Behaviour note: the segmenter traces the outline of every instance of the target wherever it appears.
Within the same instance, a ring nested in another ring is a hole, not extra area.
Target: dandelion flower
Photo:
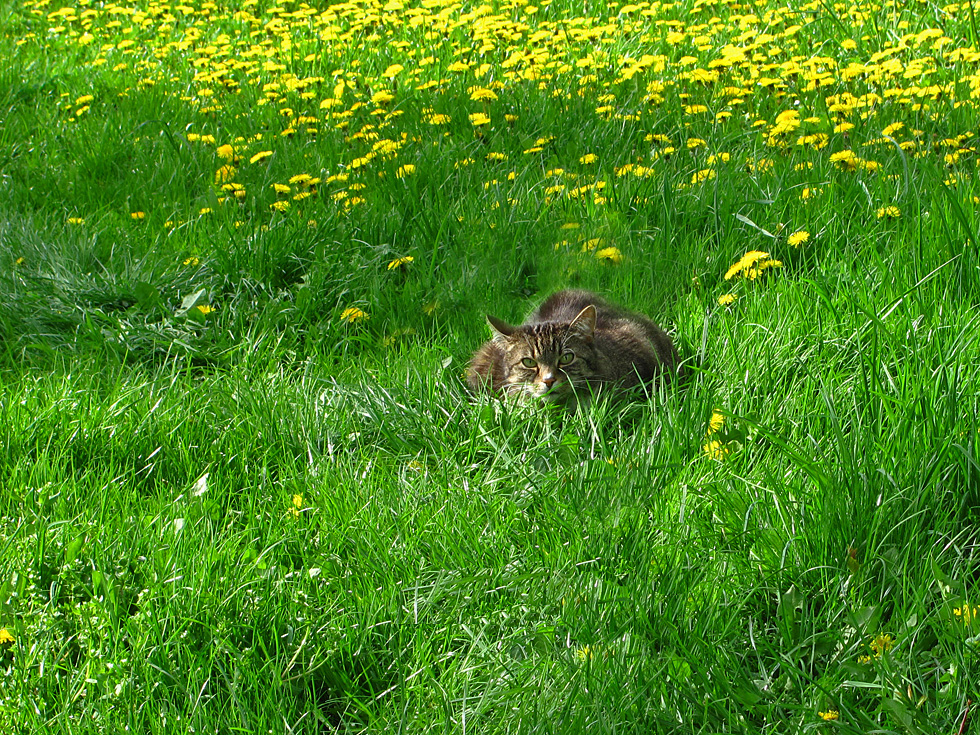
[[[213,312],[213,308],[208,305],[197,305],[195,308],[203,315],[207,315]]]
[[[405,267],[414,261],[414,256],[405,256],[393,260],[387,264],[387,270],[391,271]]]
[[[400,64],[392,64],[381,74],[382,78],[391,79],[395,78],[399,74],[404,70],[404,66]]]
[[[858,156],[853,151],[848,149],[831,155],[830,162],[836,165],[842,170],[850,172],[856,171],[860,160]]]
[[[489,116],[481,112],[482,113],[474,113],[469,115],[469,119],[471,123],[474,127],[478,127],[488,125],[491,121]]]
[[[752,268],[758,262],[768,258],[770,253],[761,251],[749,251],[743,255],[741,259],[729,268],[724,277],[725,280],[730,280],[737,275]]]
[[[480,87],[473,87],[468,90],[470,94],[470,99],[474,101],[495,101],[498,99],[498,95],[494,92],[492,90]]]
[[[227,160],[235,160],[235,153],[234,149],[231,145],[225,144],[226,145],[219,146],[216,150],[216,155],[220,158]]]
[[[369,315],[358,307],[348,307],[341,312],[340,319],[348,323],[354,323],[369,319]]]
[[[708,458],[716,460],[722,460],[731,453],[730,448],[720,441],[711,439],[707,441],[703,446],[703,452]]]
[[[141,211],[131,212],[130,216],[133,220],[140,221],[145,219],[145,213]]]
[[[254,164],[272,156],[274,152],[270,151],[260,151],[252,156],[249,160],[249,164]]]
[[[85,223],[85,219],[80,217],[69,217],[67,223],[73,225],[80,225]]]
[[[396,178],[405,178],[413,174],[416,170],[416,166],[412,164],[406,164],[399,167],[396,172]]]
[[[616,264],[622,263],[623,255],[619,249],[615,247],[608,247],[596,251],[595,256],[598,260]]]
[[[872,639],[868,645],[877,658],[879,658],[886,652],[892,649],[895,643],[895,638],[890,634],[879,634]]]
[[[709,426],[708,433],[709,435],[720,431],[725,422],[725,415],[718,410],[714,410],[710,419],[709,420]]]
[[[191,256],[182,261],[182,265],[187,266],[195,266],[199,265],[200,261],[198,257]]]
[[[806,231],[797,231],[789,236],[787,239],[788,245],[795,247],[799,247],[809,241],[811,235]]]
[[[12,634],[8,631],[6,627],[2,627],[4,628],[0,628],[0,645],[11,644],[15,643],[15,639]]]
[[[839,712],[836,710],[831,710],[824,712],[818,712],[818,714],[822,719],[827,721],[839,719]]]
[[[724,294],[718,297],[718,304],[722,306],[729,306],[733,304],[737,298],[737,295],[729,293],[730,294]]]
[[[882,219],[886,218],[891,219],[898,219],[901,215],[901,211],[899,207],[892,205],[879,208],[876,211],[876,219]]]

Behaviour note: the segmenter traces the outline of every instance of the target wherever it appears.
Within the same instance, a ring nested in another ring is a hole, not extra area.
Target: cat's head
[[[596,319],[596,308],[589,304],[571,322],[548,322],[517,326],[512,326],[492,316],[487,318],[495,334],[494,339],[503,350],[504,390],[507,394],[539,398],[551,402],[564,403],[587,391],[592,377],[595,351],[593,341]]]

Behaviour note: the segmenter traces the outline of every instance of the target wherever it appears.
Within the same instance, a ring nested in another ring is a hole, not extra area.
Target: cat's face
[[[570,323],[544,323],[512,327],[490,316],[489,320],[496,333],[495,338],[504,351],[503,366],[505,370],[504,389],[507,394],[536,398],[551,402],[566,403],[587,392],[589,378],[594,372],[589,368],[594,356],[593,337],[595,325],[595,308],[590,306],[585,309]]]

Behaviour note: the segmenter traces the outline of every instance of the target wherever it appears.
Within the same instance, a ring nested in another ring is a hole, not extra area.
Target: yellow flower
[[[185,259],[182,263],[182,265],[187,266],[196,266],[200,264],[199,258],[192,256]]]
[[[730,294],[724,294],[718,297],[718,304],[722,306],[729,306],[734,303],[738,295],[729,293]]]
[[[261,161],[273,155],[273,151],[262,151],[253,155],[249,160],[250,163],[253,164]]]
[[[382,78],[391,79],[395,77],[404,70],[404,66],[400,64],[392,64],[381,74]]]
[[[901,211],[899,207],[892,205],[888,206],[882,207],[876,210],[876,215],[877,219],[881,219],[885,218],[892,219],[898,219],[901,215]]]
[[[405,256],[395,259],[388,263],[387,268],[389,271],[398,269],[406,266],[414,261],[414,256]]]
[[[971,608],[969,604],[965,604],[961,607],[957,607],[953,609],[953,612],[956,617],[961,620],[964,625],[970,625],[971,620],[976,620],[980,611],[976,606]]]
[[[270,204],[270,208],[276,211],[284,212],[290,207],[290,201],[277,201]]]
[[[131,212],[130,216],[134,220],[140,221],[145,219],[145,213],[141,211]]]
[[[380,90],[373,95],[371,99],[372,102],[378,105],[384,105],[394,100],[394,95],[386,90]]]
[[[756,279],[766,270],[772,268],[778,268],[782,267],[782,262],[774,259],[769,259],[769,253],[760,251],[749,251],[736,263],[731,266],[724,276],[725,280],[730,280],[737,275],[741,275],[752,280]]]
[[[876,658],[880,658],[884,653],[892,649],[896,639],[890,634],[879,634],[870,641],[869,646]]]
[[[809,232],[805,231],[798,231],[790,235],[787,240],[789,246],[798,247],[809,241],[810,237]]]
[[[235,153],[234,149],[231,145],[225,144],[226,145],[219,146],[216,150],[216,155],[220,158],[227,160],[233,160],[235,157]]]
[[[830,721],[831,720],[839,720],[839,712],[835,710],[830,710],[825,712],[818,712],[818,715],[824,720]]]
[[[76,99],[75,104],[76,106],[86,105],[94,101],[95,97],[92,95],[83,95]]]
[[[469,119],[472,125],[476,127],[487,125],[490,123],[490,117],[483,113],[474,113],[469,115]]]
[[[718,410],[714,410],[709,421],[708,435],[715,433],[720,430],[724,425],[725,419],[725,415]]]
[[[855,171],[860,161],[859,157],[851,150],[846,150],[833,154],[830,158],[830,162],[837,165],[840,169],[851,172]]]
[[[68,224],[77,225],[84,224],[85,219],[80,217],[71,217],[67,219]]]
[[[195,307],[202,315],[206,315],[210,314],[213,310],[212,306],[206,305],[199,305]]]
[[[729,447],[717,440],[708,440],[703,446],[703,451],[710,459],[719,460],[723,460],[731,451]]]
[[[494,92],[492,90],[480,87],[471,87],[469,90],[471,100],[476,101],[495,101],[498,99],[498,95]]]
[[[589,153],[584,156],[580,157],[579,162],[580,164],[585,165],[591,164],[597,160],[597,155]]]
[[[215,176],[215,184],[221,184],[230,181],[234,176],[237,170],[233,165],[224,165],[217,170]]]
[[[577,660],[584,661],[591,660],[594,655],[594,651],[591,646],[585,645],[575,651],[575,656]]]
[[[367,320],[369,316],[366,312],[356,307],[349,307],[344,309],[340,316],[340,319],[349,323],[354,323]]]
[[[691,184],[696,184],[711,180],[716,177],[716,173],[713,169],[707,168],[709,169],[704,169],[697,172],[692,176]]]
[[[608,247],[595,251],[595,257],[600,260],[607,261],[614,264],[618,264],[622,262],[623,258],[621,251],[615,247]]]
[[[0,628],[0,645],[9,644],[13,644],[15,641],[15,639],[5,626],[4,628]]]
[[[396,172],[396,178],[405,178],[413,174],[416,170],[416,166],[412,164],[406,164],[399,167]]]

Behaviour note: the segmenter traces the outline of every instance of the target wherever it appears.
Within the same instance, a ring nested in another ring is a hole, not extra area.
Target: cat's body
[[[495,335],[474,354],[467,371],[467,385],[476,392],[541,398],[546,401],[570,405],[586,400],[600,388],[611,388],[617,392],[667,378],[677,369],[678,356],[669,336],[648,317],[612,305],[596,294],[580,290],[566,290],[554,294],[545,300],[521,326],[511,326],[493,317],[487,316]]]

